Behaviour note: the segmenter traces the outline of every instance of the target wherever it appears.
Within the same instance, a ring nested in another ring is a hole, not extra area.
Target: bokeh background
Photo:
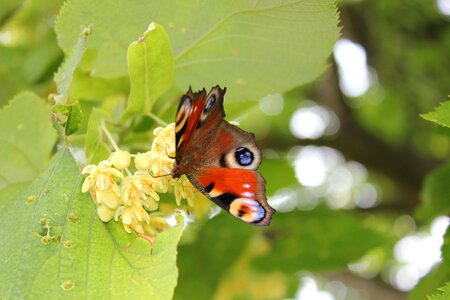
[[[366,1],[338,1],[341,35],[334,45],[328,67],[316,80],[281,94],[270,94],[257,101],[226,101],[227,119],[239,121],[242,128],[255,133],[265,156],[260,169],[266,179],[269,202],[277,209],[273,225],[264,231],[247,227],[222,213],[208,221],[189,223],[179,249],[178,263],[180,272],[175,299],[270,299],[293,298],[301,300],[385,299],[424,299],[450,280],[450,252],[443,261],[441,249],[449,222],[450,200],[450,166],[446,163],[450,150],[450,130],[436,126],[420,117],[448,99],[450,80],[450,0]],[[30,90],[45,98],[55,91],[53,76],[64,57],[55,35],[54,22],[63,2],[51,0],[3,1],[0,5],[0,107],[5,106],[12,97],[21,91]],[[99,91],[91,100],[82,89],[87,87],[79,75],[80,91],[71,91],[78,95],[86,115],[96,105],[110,106],[126,99],[129,87],[127,81],[119,78],[95,82],[92,88]],[[122,139],[132,150],[143,150],[143,142],[124,133]],[[140,133],[155,126],[151,120],[144,120],[133,128]],[[176,108],[173,104],[159,116],[168,122],[172,120]]]

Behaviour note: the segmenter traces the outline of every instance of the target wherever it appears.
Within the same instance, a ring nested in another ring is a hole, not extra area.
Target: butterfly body
[[[205,89],[194,94],[191,89],[181,98],[176,117],[176,156],[172,176],[177,178],[185,174],[193,185],[208,198],[237,218],[247,223],[255,225],[268,225],[274,212],[273,208],[268,205],[265,194],[265,180],[256,170],[261,162],[261,153],[254,140],[254,135],[243,130],[231,124],[224,120],[223,97],[226,90],[216,86],[207,94]]]

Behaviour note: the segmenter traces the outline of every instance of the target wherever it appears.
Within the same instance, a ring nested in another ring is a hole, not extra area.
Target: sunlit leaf
[[[425,119],[436,123],[442,126],[449,127],[450,127],[450,101],[446,101],[448,102],[441,103],[441,105],[435,109],[435,111],[424,114],[420,116]]]
[[[268,1],[203,1],[195,0],[179,2],[174,0],[166,1],[155,0],[151,1],[119,2],[111,0],[91,1],[67,1],[59,16],[56,27],[59,43],[67,54],[77,39],[77,30],[83,25],[94,24],[95,32],[87,45],[88,49],[82,67],[98,76],[107,77],[123,76],[127,73],[126,58],[126,47],[143,32],[151,21],[157,22],[165,28],[170,38],[175,60],[175,82],[183,91],[190,85],[197,89],[218,84],[229,87],[229,99],[257,99],[272,92],[282,92],[312,80],[325,70],[327,59],[338,36],[338,17],[334,0],[308,0],[304,1],[292,0],[278,2]]]
[[[432,269],[425,277],[421,278],[419,282],[408,294],[408,300],[422,300],[427,298],[427,295],[430,295],[436,293],[436,289],[440,288],[447,282],[450,277],[450,269],[444,265],[440,264]]]
[[[32,183],[27,191],[19,196],[5,209],[1,212],[0,220],[2,245],[0,249],[0,269],[9,271],[0,273],[0,295],[7,298],[38,298],[57,299],[70,297],[76,299],[128,298],[139,299],[171,299],[177,278],[176,255],[176,248],[183,230],[182,223],[158,235],[151,251],[150,243],[132,234],[126,233],[121,225],[113,221],[108,224],[102,223],[97,216],[95,207],[89,195],[81,193],[82,177],[68,149],[62,149],[54,157],[47,169]],[[48,236],[45,224],[49,224]],[[34,196],[33,201],[28,200],[30,196]]]
[[[450,282],[447,282],[444,287],[438,288],[439,292],[428,297],[429,300],[446,300],[450,299]]]
[[[107,97],[119,94],[128,94],[129,90],[129,82],[127,77],[120,78],[108,79],[103,78],[93,77],[86,73],[80,70],[77,70],[74,75],[72,83],[69,89],[69,99],[75,99],[79,100],[96,102],[102,100]]]
[[[133,116],[150,112],[153,105],[159,96],[161,96],[172,85],[173,77],[173,58],[168,38],[166,32],[159,24],[151,23],[148,29],[143,36],[129,46],[127,55],[128,61],[128,70],[130,78],[131,88],[130,95],[127,106],[122,117],[126,119]]]
[[[83,119],[83,114],[79,100],[69,104],[57,104],[52,107],[52,113],[53,127],[59,132],[61,132],[68,136],[76,132],[79,128]]]
[[[18,192],[30,183],[41,171],[46,165],[55,142],[56,136],[50,121],[50,107],[41,99],[34,94],[29,92],[20,94],[10,101],[0,112],[0,209],[16,196]]]
[[[88,26],[90,27],[83,28],[76,43],[73,47],[69,56],[68,56],[55,75],[55,81],[59,97],[62,97],[58,103],[65,104],[66,102],[70,85],[76,68],[77,68],[81,60],[86,47],[87,38],[91,35],[92,26]]]

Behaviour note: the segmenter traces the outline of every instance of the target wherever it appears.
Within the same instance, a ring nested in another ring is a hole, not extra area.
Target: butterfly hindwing
[[[201,170],[196,176],[188,175],[192,183],[204,194],[222,208],[234,216],[247,223],[255,225],[268,225],[274,212],[274,210],[268,205],[265,193],[265,180],[257,171],[235,168],[212,168]]]
[[[255,142],[253,134],[247,132],[223,120],[215,136],[215,142],[212,143],[210,147],[210,152],[214,154],[218,159],[218,166],[225,168],[238,168],[252,170],[256,170],[259,166],[261,162],[261,152]]]

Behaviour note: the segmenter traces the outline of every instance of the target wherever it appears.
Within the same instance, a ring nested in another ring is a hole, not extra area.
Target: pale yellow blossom
[[[120,170],[130,167],[131,155],[129,152],[121,150],[117,150],[111,154],[110,159],[111,162],[114,167]]]
[[[120,190],[115,178],[121,179],[123,176],[122,172],[110,166],[112,166],[110,161],[105,160],[105,161],[100,162],[98,166],[94,165],[88,165],[82,170],[82,174],[89,174],[85,180],[82,187],[82,192],[86,192],[90,190],[93,190],[95,198],[98,203],[102,202],[103,198],[108,199],[107,201],[110,202],[111,194],[112,193],[118,196],[120,195]],[[105,195],[105,190],[109,192]]]
[[[97,208],[97,213],[100,219],[104,222],[108,222],[113,218],[115,214],[115,210],[108,207],[104,205],[99,205]]]
[[[153,132],[155,136],[152,145],[151,150],[149,153],[151,164],[151,170],[152,175],[158,176],[165,175],[169,175],[172,171],[175,160],[173,159],[175,156],[175,124],[171,123],[164,128],[160,127],[156,128]]]
[[[143,227],[143,222],[149,225],[150,221],[150,217],[147,211],[140,205],[133,205],[129,206],[121,206],[117,209],[114,217],[116,221],[121,220],[125,230],[130,234],[133,230],[139,233],[145,233]]]
[[[146,171],[144,170],[149,170],[151,166],[150,153],[151,152],[147,152],[145,153],[138,153],[134,159],[134,163],[137,170]]]

